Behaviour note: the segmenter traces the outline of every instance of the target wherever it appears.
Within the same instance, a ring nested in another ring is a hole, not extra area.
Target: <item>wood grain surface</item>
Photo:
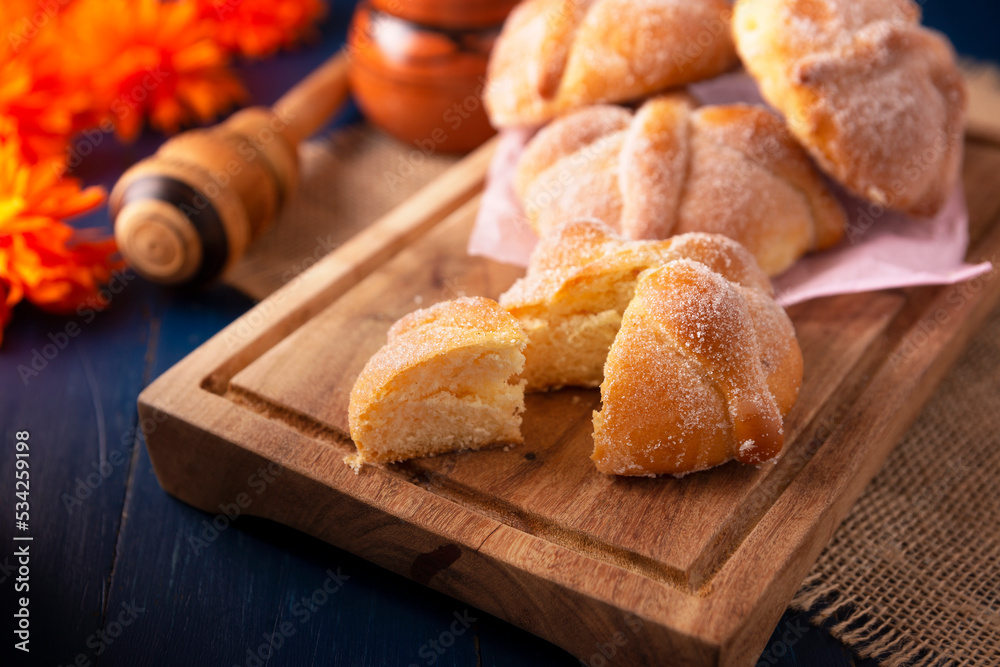
[[[6,643],[0,662],[5,665],[236,665],[369,667],[423,665],[442,667],[572,667],[581,663],[561,649],[470,604],[455,599],[406,577],[290,528],[251,516],[240,516],[197,553],[190,544],[218,514],[218,507],[204,512],[170,497],[159,487],[138,427],[135,394],[255,305],[250,299],[222,286],[175,295],[134,278],[95,319],[53,316],[19,305],[0,349],[0,375],[8,380],[0,397],[0,419],[11,439],[15,430],[30,429],[32,442],[32,653],[26,657]],[[255,102],[269,104],[341,46],[354,3],[329,3],[330,16],[319,42],[259,63],[239,63]],[[756,664],[783,667],[874,667],[875,661],[860,659],[822,628],[812,627],[801,613],[786,610]],[[926,22],[948,33],[961,53],[997,60],[999,54],[988,13],[1000,9],[964,3],[976,11],[961,11],[963,3],[927,3],[923,7]],[[75,172],[88,183],[110,185],[134,161],[155,151],[163,137],[148,132],[127,148],[107,139]],[[27,384],[19,377],[19,366],[31,367],[34,354],[71,321],[80,324],[82,331]],[[586,665],[628,665],[613,640],[633,640],[631,628],[623,623],[612,636],[591,636]],[[16,597],[9,574],[12,521],[0,521],[0,541],[9,547],[0,557],[0,599],[10,621]],[[1000,168],[1000,159],[983,159],[986,147],[970,145],[965,180],[982,184],[993,182]],[[109,632],[123,603],[135,603],[146,610],[97,656],[96,632]],[[325,582],[328,568],[351,577],[335,595],[303,617],[301,602]],[[102,460],[119,461],[126,458],[70,512],[64,503]],[[996,188],[977,187],[967,192],[978,222],[996,224]],[[290,621],[294,630],[266,661],[255,656],[265,637]],[[15,458],[0,455],[0,497],[12,497]],[[476,619],[461,635],[446,635],[449,646],[436,652],[429,645],[450,630],[456,614]],[[83,228],[106,225],[106,213],[102,211],[78,222]],[[419,580],[434,572],[430,556],[413,570]],[[345,119],[359,120],[354,110]]]
[[[758,469],[731,464],[682,479],[621,479],[599,475],[590,463],[590,415],[599,398],[595,390],[568,390],[529,397],[522,447],[445,456],[354,474],[341,460],[353,448],[346,436],[346,400],[358,371],[397,318],[417,307],[462,294],[497,295],[519,275],[516,269],[464,254],[490,146],[486,146],[432,185],[433,197],[422,193],[221,332],[150,386],[140,397],[140,414],[163,422],[146,437],[152,462],[164,489],[209,512],[244,492],[249,475],[270,463],[280,465],[284,483],[269,489],[248,511],[298,528],[513,622],[587,660],[596,637],[612,637],[631,622],[639,628],[619,653],[629,664],[662,664],[665,655],[688,664],[750,665],[759,654],[796,587],[849,508],[1000,295],[1000,285],[990,277],[963,286],[915,288],[820,299],[789,309],[805,356],[805,380],[799,401],[786,421],[787,445],[781,460]],[[971,216],[971,258],[996,258],[1000,251],[1000,191],[995,188],[1000,149],[969,142],[964,175]]]

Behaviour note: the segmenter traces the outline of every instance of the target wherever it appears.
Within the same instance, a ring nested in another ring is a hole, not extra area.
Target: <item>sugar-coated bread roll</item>
[[[565,220],[590,217],[601,220],[630,239],[660,239],[686,232],[720,233],[745,245],[768,276],[781,273],[806,252],[829,247],[843,238],[845,214],[802,148],[795,141],[780,118],[763,108],[745,105],[706,106],[698,108],[687,94],[668,94],[651,99],[634,112],[621,106],[601,105],[579,110],[548,125],[531,141],[519,161],[513,184],[531,224],[540,237]]]
[[[525,352],[526,361],[522,376],[531,392],[566,386],[597,386],[602,382],[605,359],[621,323],[621,317],[633,296],[636,281],[641,271],[681,258],[689,258],[705,264],[732,281],[765,294],[770,294],[771,284],[746,250],[727,237],[697,233],[684,234],[664,241],[628,241],[600,222],[583,220],[563,224],[542,238],[532,255],[526,275],[500,297],[500,304],[521,321],[530,341]],[[777,366],[783,360],[773,360]]]
[[[698,261],[680,259],[642,273],[607,359],[601,391],[602,409],[594,413],[594,451],[592,457],[599,471],[619,475],[681,475],[715,466],[733,459],[753,465],[776,457],[783,448],[783,418],[795,402],[802,379],[802,359],[793,328],[784,311],[764,291],[736,284]]]
[[[519,321],[502,309],[495,301],[480,297],[465,297],[411,313],[392,325],[385,346],[369,359],[351,391],[348,425],[358,453],[347,460],[355,468],[364,463],[385,463],[465,449],[476,449],[494,443],[521,443],[520,414],[524,409],[524,382],[513,379],[522,371],[527,340]]]
[[[920,8],[910,0],[737,0],[732,24],[738,50],[747,69],[758,82],[765,99],[784,114],[791,130],[824,170],[861,197],[919,216],[930,216],[940,210],[956,183],[960,165],[966,96],[952,47],[943,35],[919,26]]]
[[[573,109],[597,103],[633,100],[672,87],[714,76],[734,66],[737,61],[732,42],[730,24],[731,6],[726,0],[526,0],[511,12],[491,56],[484,102],[494,127],[535,126]]]

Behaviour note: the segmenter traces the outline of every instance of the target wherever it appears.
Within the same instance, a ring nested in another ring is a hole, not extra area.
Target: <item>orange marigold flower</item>
[[[62,164],[57,160],[45,160],[32,166],[21,161],[21,149],[16,140],[0,140],[0,288],[3,292],[3,305],[0,309],[0,326],[10,319],[10,309],[24,298],[46,310],[59,313],[71,312],[80,305],[94,298],[100,285],[110,279],[112,270],[121,266],[113,239],[77,242],[87,232],[78,232],[62,221],[93,209],[103,202],[104,192],[99,187],[82,189],[78,181],[63,176]]]
[[[7,31],[4,39],[0,39],[0,136],[16,136],[26,159],[33,162],[62,154],[71,135],[81,128],[81,117],[93,103],[91,93],[64,67],[63,59],[69,57],[64,51],[58,34],[59,18],[59,5],[37,3],[33,0],[4,0],[0,5],[0,23]]]
[[[72,67],[88,76],[91,88],[98,96],[100,107],[115,124],[118,135],[125,140],[135,139],[146,117],[154,128],[173,133],[182,125],[194,121],[205,123],[246,96],[243,88],[227,66],[228,55],[212,38],[209,22],[202,20],[194,1],[162,2],[155,0],[75,0],[64,13],[65,27],[61,30],[75,46],[66,46],[75,58]]]
[[[213,33],[216,42],[231,52],[254,58],[259,58],[269,55],[281,48],[290,46],[311,30],[316,22],[325,12],[325,5],[319,0],[285,0],[278,2],[271,0],[195,0],[199,6],[201,16],[214,24]]]

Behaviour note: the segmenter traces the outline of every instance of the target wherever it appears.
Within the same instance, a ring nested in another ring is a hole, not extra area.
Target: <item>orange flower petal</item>
[[[114,122],[119,137],[130,139],[137,135],[144,119],[149,119],[154,127],[170,131],[190,122],[210,120],[233,105],[238,99],[239,87],[233,74],[227,68],[227,53],[217,45],[212,36],[211,25],[201,18],[194,0],[163,2],[156,0],[75,0],[65,12],[67,40],[79,56],[72,66],[95,92],[95,110]],[[186,99],[182,92],[193,87],[200,91],[196,100]]]
[[[44,309],[56,312],[69,312],[96,293],[101,283],[110,279],[111,271],[121,265],[113,239],[77,242],[85,235],[68,226],[63,220],[92,209],[101,204],[105,195],[100,188],[82,188],[77,180],[62,177],[62,167],[58,162],[49,160],[32,165],[26,162],[16,139],[9,138],[0,141],[0,282],[4,289],[3,307],[9,309],[24,297]]]
[[[268,0],[195,0],[204,19],[215,24],[214,33],[215,41],[227,50],[249,57],[258,58],[269,55],[279,49],[290,46],[312,30],[314,25],[325,12],[325,5],[319,0],[283,0],[279,3]]]

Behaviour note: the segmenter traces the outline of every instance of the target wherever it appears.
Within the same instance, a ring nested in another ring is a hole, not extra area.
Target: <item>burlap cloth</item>
[[[833,621],[832,633],[866,657],[875,657],[887,665],[929,664],[1000,665],[1000,404],[1000,310],[996,311],[942,384],[834,536],[793,601],[793,607],[812,611],[816,622]]]
[[[225,281],[253,298],[261,299],[275,291],[346,240],[406,199],[443,172],[456,161],[456,157],[430,153],[402,144],[364,124],[356,124],[335,132],[329,136],[307,142],[300,147],[300,185],[295,197],[288,203],[279,220],[251,245],[247,253],[225,276]]]
[[[792,602],[864,657],[874,657],[885,665],[1000,665],[1000,441],[1000,309],[989,320],[839,528]],[[256,299],[265,297],[444,171],[457,158],[426,153],[396,142],[361,124],[305,144],[301,153],[302,189],[281,218],[226,277],[228,282]],[[993,68],[966,65],[970,94],[970,133],[1000,142],[1000,77]]]

